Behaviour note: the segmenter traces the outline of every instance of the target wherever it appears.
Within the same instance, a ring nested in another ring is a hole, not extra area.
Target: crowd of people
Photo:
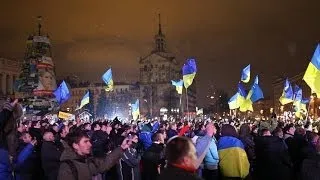
[[[61,121],[51,124],[46,120],[35,121],[21,120],[22,111],[17,100],[3,104],[0,114],[0,180],[16,180],[90,180],[152,180],[156,179],[163,180],[177,179],[190,180],[196,179],[213,180],[237,179],[278,180],[307,180],[320,179],[320,141],[319,136],[312,127],[312,123],[308,121],[300,122],[294,120],[286,121],[274,117],[270,120],[259,121],[251,120],[241,120],[236,118],[184,120],[165,121],[161,120],[133,121],[127,125],[116,119],[111,121],[99,120],[92,122],[84,122],[79,119],[71,122]]]

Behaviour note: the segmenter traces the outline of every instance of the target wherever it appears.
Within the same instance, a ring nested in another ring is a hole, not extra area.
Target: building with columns
[[[159,26],[158,33],[154,37],[154,48],[147,56],[141,57],[139,62],[140,68],[140,112],[142,116],[146,116],[150,117],[159,116],[166,114],[180,114],[183,110],[183,106],[179,103],[184,102],[185,95],[181,97],[176,92],[174,87],[171,84],[171,80],[175,80],[182,79],[181,67],[173,54],[168,51],[166,46],[166,42],[165,35],[163,34],[159,14]],[[190,97],[189,99],[190,105],[195,104],[195,98],[196,96],[193,90],[196,88],[190,88],[190,91],[188,93]],[[195,110],[195,105],[194,106],[194,112]]]
[[[21,63],[19,61],[5,58],[0,58],[0,95],[2,96],[13,95],[14,93],[14,85],[17,78],[19,76],[20,66]]]

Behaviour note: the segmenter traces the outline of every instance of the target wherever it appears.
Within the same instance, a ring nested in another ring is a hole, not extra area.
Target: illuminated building
[[[0,95],[5,97],[8,95],[12,95],[14,92],[14,83],[16,80],[19,74],[18,73],[20,69],[20,62],[16,60],[13,60],[4,58],[0,58]]]
[[[185,105],[185,95],[182,96],[180,102],[180,97],[175,90],[175,88],[171,84],[171,80],[175,80],[182,79],[181,71],[181,67],[173,54],[167,51],[166,46],[165,36],[162,31],[161,27],[160,18],[159,14],[159,28],[157,33],[154,38],[155,42],[153,51],[145,57],[141,57],[139,62],[140,66],[140,111],[142,115],[150,117],[160,116],[166,114],[173,114],[177,115],[181,113],[182,110],[186,111],[180,103]],[[195,83],[188,89],[189,99],[189,111],[195,112],[196,94],[195,87]]]

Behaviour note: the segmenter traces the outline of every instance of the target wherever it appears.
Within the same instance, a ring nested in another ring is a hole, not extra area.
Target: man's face
[[[82,156],[89,155],[91,152],[91,148],[92,146],[89,138],[85,137],[82,137],[80,141],[78,142],[80,143],[75,143],[73,144],[73,148],[74,148],[78,155]]]
[[[290,127],[289,132],[290,134],[294,134],[295,132],[295,128],[294,127]]]
[[[29,133],[26,133],[22,138],[23,142],[26,143],[31,143],[32,139],[32,138]]]
[[[51,141],[49,142],[54,141],[54,137],[53,133],[49,132],[45,134],[44,139],[46,141]]]

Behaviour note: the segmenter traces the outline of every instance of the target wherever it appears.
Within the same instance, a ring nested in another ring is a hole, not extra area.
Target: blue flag
[[[57,100],[60,105],[67,101],[71,96],[70,92],[65,82],[64,80],[54,92],[54,94]]]

